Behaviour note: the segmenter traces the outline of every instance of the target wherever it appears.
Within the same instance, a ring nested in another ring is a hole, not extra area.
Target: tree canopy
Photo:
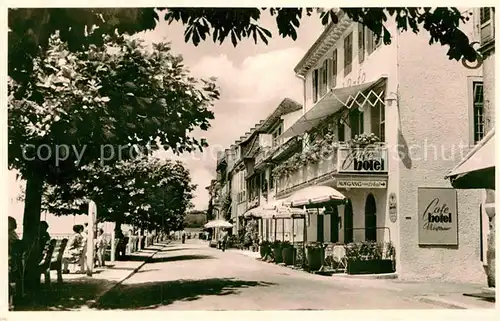
[[[182,225],[186,213],[192,206],[191,202],[196,186],[192,184],[189,172],[181,162],[174,162],[145,156],[104,166],[96,165],[88,165],[81,169],[82,173],[77,180],[71,182],[69,186],[60,185],[50,186],[46,191],[44,195],[43,209],[56,215],[79,214],[86,214],[88,201],[93,200],[98,207],[98,220],[132,224],[139,227],[151,229],[172,230]]]
[[[214,116],[211,107],[220,95],[214,79],[196,79],[190,76],[180,57],[172,54],[168,43],[159,43],[150,48],[140,42],[118,34],[103,35],[101,44],[90,44],[80,50],[72,50],[70,45],[62,39],[58,31],[50,35],[46,48],[41,48],[31,60],[31,71],[19,70],[9,75],[8,126],[8,152],[9,168],[18,170],[22,178],[26,180],[26,187],[23,223],[23,237],[29,243],[37,239],[44,183],[66,189],[72,186],[71,182],[86,174],[84,166],[113,164],[119,161],[133,158],[142,153],[149,154],[160,147],[178,154],[202,149],[207,146],[207,141],[192,136],[192,132],[197,129],[207,130]]]
[[[102,35],[113,34],[115,30],[121,33],[132,34],[142,31],[154,29],[157,23],[163,19],[170,23],[174,21],[182,23],[185,27],[185,41],[196,45],[210,38],[215,42],[222,43],[229,38],[235,47],[243,38],[252,38],[255,43],[261,41],[267,44],[273,36],[272,32],[259,24],[264,12],[269,12],[275,19],[279,37],[296,39],[301,20],[305,16],[317,15],[323,25],[338,22],[340,12],[336,9],[302,8],[177,8],[33,8],[9,9],[9,75],[17,80],[28,77],[31,67],[30,60],[42,49],[48,46],[50,35],[59,29],[63,41],[67,42],[70,50],[79,50],[90,44],[99,45],[102,41]],[[463,58],[472,62],[476,60],[477,54],[466,34],[460,30],[460,23],[467,21],[470,17],[463,15],[458,8],[450,7],[427,8],[423,7],[392,7],[342,8],[341,10],[350,18],[367,26],[375,35],[383,38],[384,43],[390,43],[392,36],[384,25],[390,20],[395,21],[399,32],[409,31],[417,33],[426,29],[430,34],[429,44],[436,43],[449,47],[448,54],[450,59],[459,60]],[[93,33],[87,34],[93,26],[97,26]]]

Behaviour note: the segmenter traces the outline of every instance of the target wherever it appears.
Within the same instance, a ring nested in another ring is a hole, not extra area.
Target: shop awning
[[[337,112],[344,106],[349,108],[355,104],[351,103],[357,100],[355,99],[361,96],[362,102],[357,102],[357,105],[363,105],[367,100],[366,96],[362,96],[362,93],[386,80],[386,77],[382,77],[377,80],[359,85],[333,89],[331,90],[296,122],[281,135],[280,138],[287,138],[299,135],[299,136],[310,130],[327,117]]]
[[[332,187],[326,186],[315,185],[315,186],[306,187],[296,192],[289,197],[285,203],[285,205],[288,205],[292,207],[300,207],[308,205],[320,204],[332,201],[342,201],[346,199],[344,195]]]
[[[223,220],[214,220],[210,221],[203,226],[206,228],[229,228],[233,227],[233,223],[232,225],[230,222]]]
[[[305,210],[298,208],[292,208],[283,204],[283,200],[279,200],[264,204],[245,212],[244,217],[249,218],[253,217],[266,219],[273,218],[283,219],[284,218],[300,217],[305,215]]]
[[[459,189],[495,189],[495,149],[494,128],[467,154],[464,158],[445,178],[450,180],[453,187]]]
[[[299,217],[303,217],[306,213],[307,212],[303,209],[299,208],[293,208],[288,206],[282,205],[280,205],[275,207],[272,211],[266,211],[262,218],[267,219],[265,218],[287,219]]]

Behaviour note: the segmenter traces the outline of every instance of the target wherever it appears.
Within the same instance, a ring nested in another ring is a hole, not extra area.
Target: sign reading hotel
[[[338,180],[337,183],[337,187],[340,188],[380,188],[382,189],[387,188],[387,182],[383,180],[372,180],[368,181],[358,180]]]
[[[456,190],[449,188],[434,188],[418,187],[418,214],[419,236],[419,245],[458,245],[458,224],[457,201],[457,195]]]
[[[354,148],[342,147],[338,149],[338,164],[337,168],[339,173],[387,173],[388,169],[387,154],[387,149],[378,147],[370,148]]]

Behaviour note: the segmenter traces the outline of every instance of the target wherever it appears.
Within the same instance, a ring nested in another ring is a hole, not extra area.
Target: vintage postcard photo
[[[8,244],[4,254],[8,264],[8,306],[10,311],[189,311],[362,310],[495,309],[495,7],[167,7],[161,7],[7,7],[7,135],[6,155]]]

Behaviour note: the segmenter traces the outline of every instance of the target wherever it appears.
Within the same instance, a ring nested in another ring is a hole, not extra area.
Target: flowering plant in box
[[[356,136],[348,142],[349,146],[352,147],[365,147],[369,145],[376,144],[374,143],[380,142],[380,138],[378,137],[373,133],[363,133],[361,134]]]

